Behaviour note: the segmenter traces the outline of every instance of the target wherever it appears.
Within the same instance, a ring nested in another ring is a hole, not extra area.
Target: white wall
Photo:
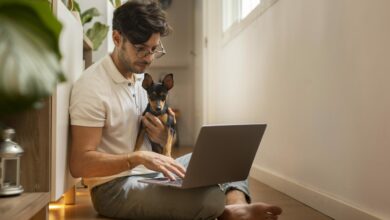
[[[194,146],[194,83],[194,57],[193,53],[194,47],[193,43],[194,41],[194,17],[193,0],[182,0],[178,1],[173,1],[171,7],[167,11],[167,20],[174,30],[171,34],[161,39],[167,52],[167,54],[161,58],[154,61],[149,70],[153,77],[157,79],[162,75],[170,72],[174,74],[174,87],[169,93],[168,100],[170,107],[175,108],[180,110],[180,115],[177,122],[178,126],[179,144],[183,146]]]
[[[205,113],[206,109],[203,97],[206,91],[205,89],[204,78],[205,71],[207,68],[206,61],[207,57],[202,53],[206,48],[206,40],[204,28],[205,24],[204,18],[207,11],[204,7],[203,1],[199,0],[195,0],[194,3],[194,50],[195,54],[194,61],[194,76],[193,85],[194,101],[194,113],[193,136],[195,141],[202,125],[205,120]]]
[[[360,220],[365,213],[381,219],[390,219],[390,189],[390,174],[388,170],[390,166],[390,40],[389,12],[390,1],[384,0],[367,1],[363,0],[341,0],[337,1],[317,0],[279,0],[276,4],[231,40],[223,45],[219,29],[220,1],[207,1],[208,25],[209,52],[207,78],[203,81],[207,86],[204,101],[208,111],[207,123],[264,122],[269,124],[253,167],[266,174],[255,177],[272,176],[285,184],[299,185],[299,190],[309,192],[305,198],[295,194],[296,197],[337,219],[356,219],[360,218],[347,218],[348,207],[361,212]],[[329,201],[341,204],[338,211],[333,205],[314,201],[313,195],[321,197],[323,202]],[[281,190],[294,195],[290,188],[282,184],[277,187]]]
[[[51,201],[56,201],[61,198],[61,196],[77,183],[76,182],[80,179],[74,179],[70,174],[68,163],[68,155],[70,142],[69,139],[69,114],[68,110],[70,97],[70,93],[72,85],[80,76],[83,70],[83,32],[81,24],[65,6],[61,1],[58,1],[55,13],[57,17],[63,26],[60,37],[59,44],[60,50],[62,55],[61,64],[62,69],[67,79],[67,81],[58,85],[52,97],[52,116],[51,120],[52,124],[52,131],[51,140],[52,144],[51,181]]]

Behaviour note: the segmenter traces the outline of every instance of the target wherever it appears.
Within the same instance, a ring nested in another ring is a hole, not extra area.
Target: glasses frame
[[[136,54],[138,58],[143,58],[147,56],[152,55],[157,59],[160,58],[166,54],[166,51],[161,41],[159,41],[159,45],[161,49],[159,50],[157,50],[157,47],[155,51],[152,51],[149,49],[135,47],[137,46],[131,43],[136,51]]]

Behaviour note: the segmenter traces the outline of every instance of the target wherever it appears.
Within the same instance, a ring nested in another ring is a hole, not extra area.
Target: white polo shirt
[[[118,70],[112,60],[111,56],[109,54],[83,72],[81,77],[73,86],[71,96],[69,112],[70,110],[71,125],[91,127],[103,127],[102,139],[100,143],[97,147],[97,151],[113,154],[122,154],[134,151],[134,147],[136,140],[141,116],[148,103],[147,93],[142,87],[142,83],[144,74],[135,74],[132,80],[126,79]],[[152,172],[141,165],[131,170],[113,176],[94,178],[85,178],[84,182],[91,188],[120,176]],[[144,145],[140,148],[143,150],[151,150],[150,142],[145,138]]]

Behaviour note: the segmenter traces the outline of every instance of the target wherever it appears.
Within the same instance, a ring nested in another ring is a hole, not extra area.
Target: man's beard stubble
[[[144,73],[144,71],[136,70],[136,68],[131,64],[133,63],[131,59],[130,61],[130,58],[126,59],[126,51],[124,45],[123,45],[119,53],[119,60],[127,72],[132,73],[141,74],[139,73]],[[145,61],[142,61],[138,62],[134,62],[134,64],[139,64],[147,66],[151,64],[150,63]]]
[[[139,72],[134,69],[136,68],[133,68],[131,63],[133,62],[129,59],[131,58],[126,59],[125,50],[125,49],[122,45],[120,52],[119,50],[119,55],[118,57],[121,64],[126,71],[126,72],[131,73],[137,73]]]

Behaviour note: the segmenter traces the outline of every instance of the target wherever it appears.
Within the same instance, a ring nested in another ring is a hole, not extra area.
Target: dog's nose
[[[161,106],[157,106],[156,109],[157,111],[161,111]]]

